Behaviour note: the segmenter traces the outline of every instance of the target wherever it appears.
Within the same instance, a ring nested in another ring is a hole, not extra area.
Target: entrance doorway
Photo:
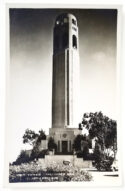
[[[65,154],[68,152],[68,141],[62,141],[62,153]]]

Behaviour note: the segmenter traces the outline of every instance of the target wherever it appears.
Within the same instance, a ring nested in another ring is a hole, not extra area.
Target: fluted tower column
[[[53,75],[52,96],[52,128],[59,128],[74,127],[78,126],[79,121],[78,120],[78,115],[79,87],[79,51],[78,30],[77,21],[75,16],[71,14],[60,14],[56,19],[54,28],[53,39]]]

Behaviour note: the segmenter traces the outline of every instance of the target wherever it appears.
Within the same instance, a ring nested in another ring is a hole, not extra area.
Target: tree
[[[116,121],[112,121],[112,125],[111,123],[112,127],[113,128],[109,128],[107,131],[107,133],[105,139],[105,144],[107,145],[105,145],[107,149],[110,148],[111,148],[114,153],[114,158],[115,158],[117,151],[117,130],[116,125],[117,127]]]
[[[85,157],[83,158],[86,159],[89,152],[89,141],[85,135],[84,135],[78,134],[80,135],[77,135],[74,141],[73,147],[77,153],[77,156],[81,157]]]
[[[14,163],[13,161],[14,166],[15,165],[20,165],[20,164],[29,162],[31,160],[30,156],[25,152],[27,151],[22,150]]]
[[[106,116],[101,113],[103,112],[98,112],[92,113],[92,112],[90,113],[86,113],[83,115],[83,119],[82,121],[83,127],[84,127],[88,130],[89,134],[89,135],[91,139],[96,138],[96,142],[100,145],[101,149],[101,150],[103,153],[109,148],[113,150],[115,156],[117,148],[117,124],[115,120],[113,120]]]
[[[34,146],[38,145],[41,141],[42,140],[46,140],[46,136],[43,130],[39,130],[39,133],[38,134],[33,131],[29,129],[26,129],[25,134],[23,136],[23,141],[24,145],[26,143],[28,143],[34,147]]]
[[[32,159],[36,158],[37,160],[39,158],[40,150],[39,152],[39,147],[41,143],[41,140],[46,140],[46,136],[43,130],[40,130],[37,138],[36,139],[35,143],[33,147],[32,154],[31,155]]]
[[[86,139],[85,138],[84,136],[79,134],[79,135],[76,136],[74,140],[73,149],[74,147],[75,151],[81,151],[81,141]]]
[[[48,148],[50,151],[54,149],[55,149],[56,151],[57,147],[56,143],[55,143],[53,138],[51,137],[50,136],[48,143]]]
[[[26,130],[23,136],[23,143],[26,144],[24,143],[28,143],[33,146],[34,146],[35,143],[37,138],[38,138],[38,134],[37,134],[33,131],[29,129],[26,129]]]
[[[39,130],[38,139],[37,137],[36,144],[38,144],[42,141],[40,140],[46,140],[46,136],[43,130],[41,130],[43,129]]]
[[[32,160],[38,157],[40,151],[39,150],[39,146],[41,142],[41,140],[46,140],[46,136],[43,130],[41,130],[43,129],[39,130],[38,134],[33,131],[29,129],[28,128],[25,132],[25,134],[23,136],[23,141],[24,145],[26,143],[28,143],[33,146],[32,152],[31,154],[31,158]]]
[[[110,171],[112,169],[111,166],[113,162],[114,158],[113,160],[113,157],[108,156],[104,153],[101,152],[99,148],[99,145],[97,144],[94,150],[94,154],[93,157],[94,161],[93,162],[93,167],[94,165],[97,169],[97,170],[101,171],[99,170],[103,170]]]

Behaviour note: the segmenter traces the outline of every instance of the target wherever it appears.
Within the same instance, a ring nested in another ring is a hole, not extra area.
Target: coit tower
[[[78,127],[79,119],[78,114],[79,114],[78,110],[79,92],[79,49],[78,30],[77,21],[75,16],[71,14],[62,14],[57,17],[55,23],[54,27],[53,40],[53,74],[52,95],[52,128],[57,128]]]

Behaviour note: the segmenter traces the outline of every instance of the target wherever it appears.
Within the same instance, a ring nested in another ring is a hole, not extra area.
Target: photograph
[[[6,179],[9,186],[31,183],[53,184],[54,183],[72,183],[93,186],[118,186],[121,182],[120,169],[118,137],[119,130],[118,119],[119,121],[117,100],[118,60],[118,21],[120,12],[119,7],[90,7],[86,8],[69,6],[64,8],[59,7],[25,6],[8,6],[6,10],[7,14],[7,22],[6,26],[7,30],[7,78],[6,93],[6,124],[5,135],[6,151],[5,155],[6,161]]]

